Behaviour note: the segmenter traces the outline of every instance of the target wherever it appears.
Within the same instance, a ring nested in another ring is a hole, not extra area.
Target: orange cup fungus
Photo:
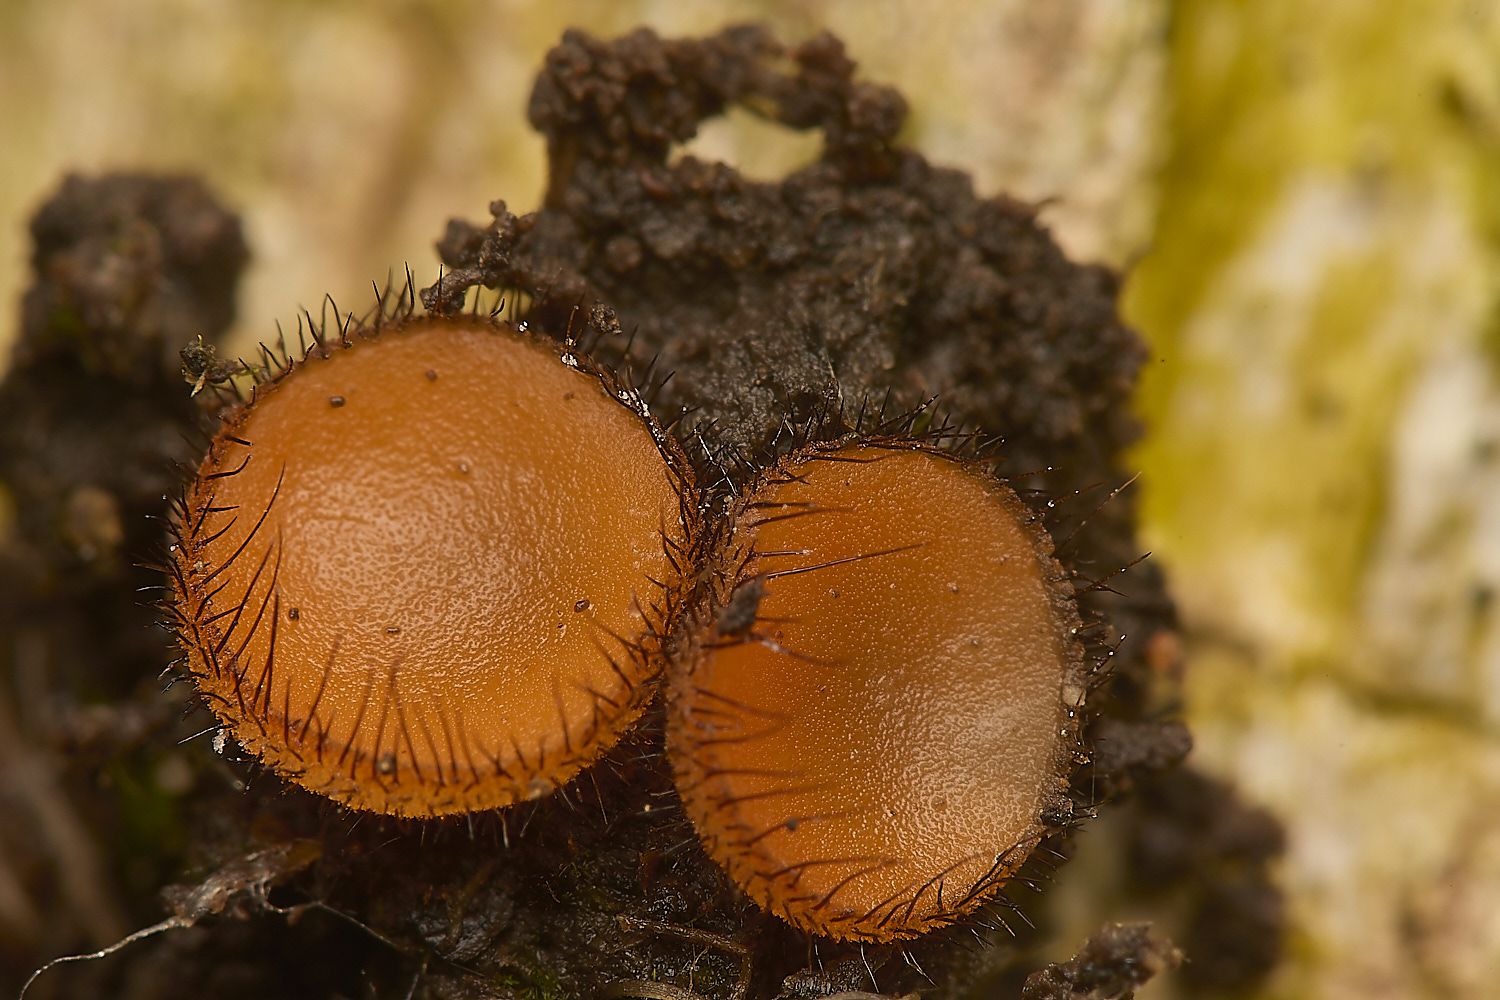
[[[681,453],[651,420],[638,395],[569,353],[506,325],[473,318],[408,321],[317,347],[276,380],[261,384],[218,433],[183,502],[171,566],[181,635],[191,669],[217,716],[242,744],[292,780],[355,808],[405,816],[432,816],[498,807],[544,795],[598,756],[640,715],[661,666],[661,642],[676,620],[677,558],[692,529],[691,482]]]
[[[720,609],[702,628],[672,689],[668,742],[684,804],[708,850],[751,897],[798,928],[839,939],[877,942],[912,937],[952,922],[993,896],[1045,834],[1043,813],[1063,800],[1077,742],[1076,711],[1083,701],[1079,621],[1071,588],[1044,532],[1014,493],[981,469],[940,451],[890,441],[806,449],[770,470],[740,498],[722,554]]]

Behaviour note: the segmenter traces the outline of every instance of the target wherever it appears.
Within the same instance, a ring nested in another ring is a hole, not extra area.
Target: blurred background
[[[0,0],[0,348],[11,340],[28,268],[27,220],[69,171],[142,170],[198,173],[243,219],[254,260],[240,296],[235,345],[243,351],[329,294],[346,310],[371,301],[370,284],[409,264],[423,282],[437,270],[432,244],[451,215],[483,222],[494,197],[522,213],[541,200],[545,150],[524,119],[532,75],[567,26],[610,37],[645,23],[665,35],[705,34],[735,21],[763,20],[789,43],[828,27],[843,38],[866,78],[896,85],[913,105],[905,139],[936,162],[972,172],[977,189],[1043,203],[1042,218],[1070,255],[1127,271],[1122,313],[1152,347],[1137,406],[1147,432],[1129,462],[1142,473],[1145,539],[1181,602],[1195,762],[1283,820],[1289,841],[1278,875],[1288,898],[1287,958],[1260,994],[1268,998],[1500,997],[1500,377],[1500,3],[1444,0],[984,0],[661,2],[646,0],[243,0]],[[1148,916],[1108,884],[1109,829],[1096,823],[1055,891],[1061,960],[1103,920]],[[819,143],[734,113],[706,128],[687,150],[771,179],[815,159]],[[26,919],[27,902],[0,876],[0,922]],[[1173,996],[1166,980],[1141,996]]]

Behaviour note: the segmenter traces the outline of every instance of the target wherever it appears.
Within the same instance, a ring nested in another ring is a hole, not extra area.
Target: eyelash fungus
[[[682,453],[648,414],[639,394],[578,355],[503,323],[469,315],[460,319],[406,319],[322,341],[255,391],[224,423],[182,501],[170,567],[180,636],[200,691],[239,742],[298,784],[359,809],[405,816],[435,816],[498,807],[543,796],[597,757],[641,714],[662,665],[661,642],[678,616],[678,559],[694,531],[693,481]]]
[[[1076,589],[1088,675],[1086,763],[1072,770],[1067,797],[1037,816],[1049,834],[1015,874],[949,876],[934,887],[838,941],[766,912],[701,844],[666,749],[669,699],[654,696],[625,735],[554,793],[509,807],[426,819],[429,800],[479,795],[476,776],[497,768],[453,728],[456,767],[439,767],[410,703],[455,700],[451,683],[419,684],[411,655],[373,681],[357,744],[330,780],[360,782],[416,819],[341,809],[219,749],[230,731],[259,753],[314,715],[287,684],[289,636],[372,590],[334,564],[309,602],[267,604],[260,629],[278,623],[275,663],[248,660],[204,698],[184,699],[180,676],[213,670],[201,654],[177,657],[161,694],[147,681],[167,664],[149,586],[199,571],[182,547],[133,567],[162,536],[147,516],[166,516],[201,546],[238,516],[258,521],[278,475],[244,513],[170,506],[169,461],[199,461],[171,432],[233,401],[216,387],[247,384],[212,348],[232,320],[236,274],[246,255],[235,220],[190,179],[72,178],[34,220],[36,284],[27,292],[15,362],[0,388],[0,477],[19,532],[0,540],[1,671],[12,670],[20,734],[74,805],[100,852],[96,869],[54,852],[35,821],[0,834],[49,932],[10,951],[14,963],[46,960],[65,939],[93,935],[112,894],[132,918],[171,906],[169,919],[116,941],[109,969],[67,958],[44,968],[50,994],[81,997],[129,980],[153,996],[498,995],[749,1000],[772,997],[1125,995],[1170,965],[1172,937],[1192,959],[1165,988],[1186,995],[1251,995],[1271,973],[1281,949],[1282,909],[1270,868],[1282,844],[1279,824],[1182,760],[1192,741],[1180,722],[1183,664],[1173,603],[1160,570],[1148,563],[1119,576],[1141,552],[1125,457],[1137,436],[1131,393],[1149,351],[1116,315],[1117,275],[1067,260],[1026,203],[974,194],[970,178],[899,144],[908,109],[900,93],[858,73],[852,55],[829,33],[786,47],[762,28],[740,25],[706,38],[660,38],[647,29],[608,41],[570,30],[539,67],[526,112],[548,147],[545,201],[518,216],[497,200],[483,219],[451,220],[439,236],[440,281],[403,298],[450,317],[497,293],[518,302],[551,370],[576,317],[588,316],[587,391],[614,386],[596,364],[640,371],[652,359],[650,410],[683,441],[713,505],[681,511],[685,597],[640,578],[637,651],[598,636],[626,675],[693,668],[692,644],[763,637],[808,656],[779,607],[795,582],[835,589],[831,576],[924,558],[933,547],[873,555],[914,541],[865,541],[855,562],[777,578],[775,565],[825,560],[761,553],[768,573],[735,589],[743,568],[723,541],[747,482],[841,444],[894,451],[956,446],[963,434],[933,434],[929,416],[849,427],[824,418],[882,398],[906,416],[936,396],[955,424],[1004,436],[994,473],[1045,519]],[[817,160],[774,181],[755,181],[682,145],[726,109],[823,143]],[[328,345],[268,362],[252,398],[263,401],[421,329],[400,308],[354,328],[327,325]],[[205,588],[203,622],[190,602],[165,608],[169,629],[228,629],[256,571],[291,493],[279,494],[255,541]],[[508,410],[514,383],[488,379],[460,433],[506,435],[553,412]],[[368,522],[390,516],[389,502],[342,507],[339,481],[321,505],[318,550],[335,557]],[[893,636],[933,625],[978,588],[945,574],[928,604],[901,607],[879,627]],[[539,753],[517,737],[521,752],[485,742],[521,785],[498,781],[493,801],[541,792],[563,774],[531,780]],[[333,709],[325,693],[306,732],[339,758],[358,707]],[[318,421],[365,420],[369,393],[343,384],[308,404]],[[863,726],[919,763],[934,755],[897,716],[878,730],[870,713],[826,728]],[[265,472],[265,436],[229,427],[262,455],[205,488],[205,497]],[[413,648],[415,622],[385,623],[365,638],[373,654]],[[558,602],[570,642],[602,600],[592,592]],[[676,446],[658,440],[655,472],[692,495]],[[801,809],[759,846],[837,825]],[[1083,944],[1077,934],[1124,912],[1162,915],[1160,931],[1110,924]],[[453,387],[448,369],[423,362],[413,400]],[[655,676],[630,682],[619,725],[663,684]],[[980,454],[934,464],[992,488]],[[472,485],[484,468],[455,453],[441,481]],[[911,525],[970,523],[945,503],[907,518]],[[992,859],[1027,836],[997,830],[972,849]],[[443,637],[453,648],[484,645],[486,632],[469,620]],[[525,583],[544,593],[565,564],[544,557]],[[1037,893],[1076,846],[1090,855],[1062,871],[1063,893]],[[497,340],[528,339],[487,322],[443,320]],[[303,774],[317,750],[295,745],[279,766]],[[828,511],[761,525],[767,533],[841,515]],[[852,881],[811,917],[855,906]],[[447,753],[441,715],[422,716],[437,752]],[[927,917],[921,933],[886,944],[874,939]],[[260,589],[233,634],[240,641],[260,610]],[[1105,821],[1076,843],[1069,832],[1098,811]],[[591,712],[558,741],[579,750]],[[192,955],[167,930],[196,924]],[[458,436],[427,433],[421,455]],[[413,563],[376,581],[404,586]],[[291,567],[270,557],[259,584]],[[538,719],[563,719],[549,695]],[[768,657],[766,645],[723,654]]]
[[[668,713],[668,747],[684,803],[707,849],[749,896],[802,930],[843,940],[879,942],[912,937],[951,923],[992,897],[1048,831],[1042,816],[1059,808],[1080,748],[1077,717],[1086,686],[1073,588],[1035,517],[1009,488],[972,462],[920,444],[888,440],[807,447],[776,464],[740,494],[715,568],[724,584],[708,615],[698,615],[686,662],[675,670]]]

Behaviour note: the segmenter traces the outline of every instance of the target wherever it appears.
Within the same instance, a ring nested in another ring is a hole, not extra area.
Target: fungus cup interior
[[[686,808],[707,847],[749,895],[799,928],[844,940],[882,941],[914,936],[953,921],[993,895],[1045,833],[1040,814],[1064,792],[1077,737],[1071,709],[1082,701],[1077,608],[1050,541],[1014,493],[980,469],[930,449],[858,445],[804,452],[773,469],[741,499],[721,569],[736,586],[724,609],[698,638],[692,664],[673,682],[669,745]]]
[[[667,549],[686,544],[686,467],[660,432],[609,376],[561,361],[557,348],[507,326],[473,318],[461,321],[417,320],[313,351],[280,379],[262,386],[220,432],[185,498],[172,565],[182,640],[201,691],[241,744],[305,787],[361,809],[415,817],[497,807],[545,794],[599,755],[640,714],[660,665],[660,642],[675,612],[675,570]]]

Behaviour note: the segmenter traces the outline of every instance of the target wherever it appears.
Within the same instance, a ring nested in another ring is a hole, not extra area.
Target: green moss
[[[1122,308],[1148,339],[1158,360],[1145,371],[1138,405],[1155,432],[1136,455],[1146,474],[1148,531],[1167,560],[1211,574],[1226,548],[1258,537],[1279,539],[1291,561],[1278,571],[1285,598],[1318,623],[1323,641],[1333,642],[1357,603],[1361,577],[1382,511],[1389,443],[1398,404],[1433,338],[1400,311],[1426,291],[1411,275],[1420,262],[1412,245],[1426,220],[1418,204],[1474,161],[1443,104],[1442,36],[1456,27],[1456,9],[1420,0],[1401,0],[1376,7],[1220,0],[1186,0],[1174,6],[1169,71],[1175,104],[1155,245],[1130,279]],[[1320,193],[1344,201],[1329,220],[1298,220],[1297,213]],[[1305,264],[1318,274],[1275,273]],[[1327,227],[1347,224],[1354,232],[1329,235]],[[1302,280],[1313,286],[1309,298],[1292,287]],[[1302,253],[1290,265],[1276,256]],[[1500,207],[1500,185],[1489,198]]]
[[[1500,377],[1500,43],[1494,11],[1455,0],[1308,3],[1303,0],[1180,0],[1173,5],[1169,84],[1174,104],[1154,247],[1130,279],[1123,310],[1155,350],[1138,402],[1152,432],[1134,456],[1143,471],[1145,534],[1173,577],[1193,646],[1187,696],[1198,766],[1229,777],[1288,823],[1288,958],[1269,995],[1298,999],[1404,981],[1419,965],[1485,968],[1493,945],[1447,943],[1427,954],[1449,925],[1433,915],[1464,894],[1451,872],[1463,870],[1458,831],[1485,823],[1493,779],[1475,771],[1486,738],[1480,700],[1421,691],[1413,666],[1372,645],[1367,587],[1407,570],[1411,559],[1387,539],[1419,532],[1424,548],[1403,598],[1432,603],[1411,616],[1447,614],[1438,602],[1460,599],[1469,659],[1478,658],[1493,617],[1493,594],[1477,584],[1474,500],[1443,497],[1415,528],[1391,515],[1397,436],[1412,427],[1430,436],[1457,429],[1413,424],[1412,394],[1435,357],[1465,357],[1477,345]],[[1312,884],[1298,877],[1309,850],[1338,842],[1342,873],[1321,866]],[[1412,958],[1368,945],[1394,940],[1421,942]],[[1492,995],[1493,975],[1475,972],[1470,995]]]
[[[511,995],[531,1000],[567,1000],[560,980],[549,970],[538,963],[526,968],[515,965],[509,966],[489,979],[498,988],[502,996]]]

